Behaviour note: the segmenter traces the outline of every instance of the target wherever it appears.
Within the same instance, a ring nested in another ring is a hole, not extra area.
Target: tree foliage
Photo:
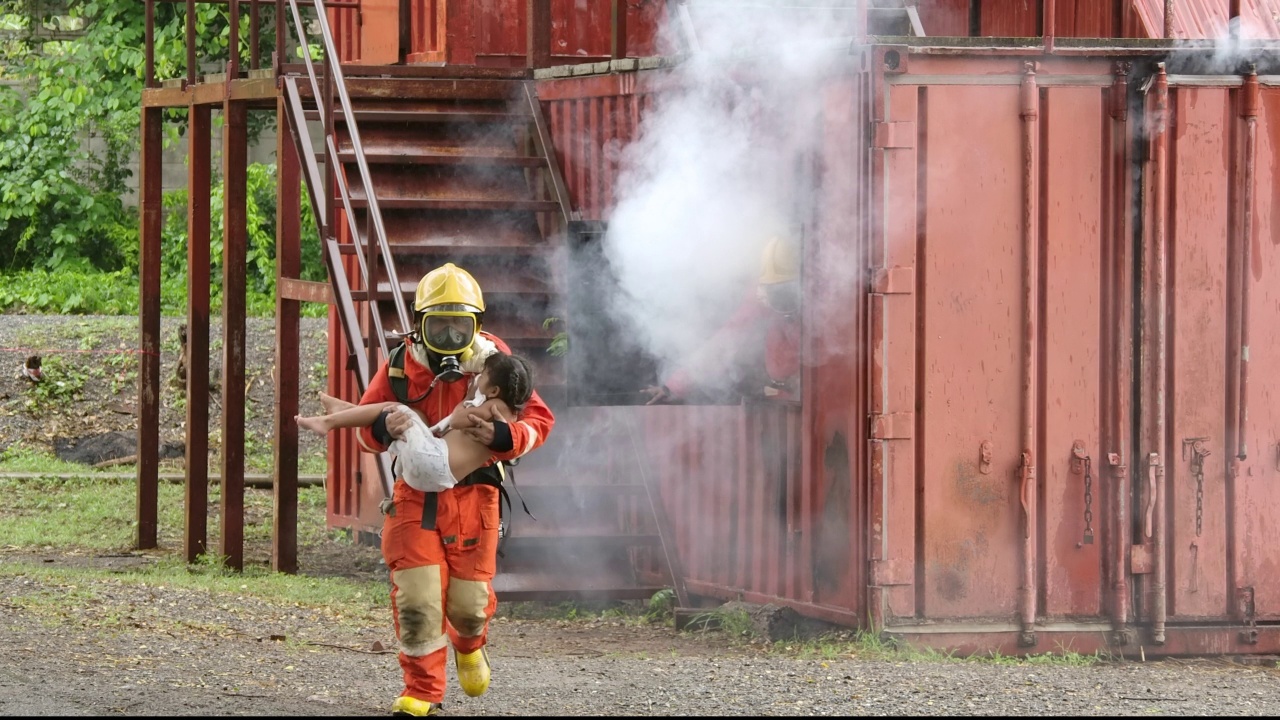
[[[144,69],[145,3],[135,0],[0,0],[0,77],[9,81],[0,87],[0,271],[29,268],[118,270],[136,267],[138,221],[134,211],[123,204],[139,140],[140,106]],[[185,4],[156,2],[155,65],[158,78],[186,75]],[[207,66],[218,66],[227,59],[230,30],[227,5],[201,3],[196,6],[197,57]],[[170,110],[170,140],[181,134],[184,113]],[[248,57],[248,13],[241,16],[242,57]],[[264,42],[274,38],[274,30],[261,32]]]

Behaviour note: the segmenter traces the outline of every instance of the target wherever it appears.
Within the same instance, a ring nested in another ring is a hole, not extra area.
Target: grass
[[[0,576],[24,576],[58,588],[25,596],[20,601],[45,622],[55,624],[65,621],[68,612],[89,612],[108,626],[124,611],[101,606],[94,588],[110,583],[200,590],[216,596],[254,596],[273,603],[321,608],[339,608],[334,617],[367,623],[370,614],[381,623],[389,603],[389,587],[384,578],[352,579],[342,577],[297,575],[273,572],[266,562],[254,563],[249,558],[251,548],[269,547],[273,521],[271,490],[245,489],[245,568],[241,571],[230,570],[215,553],[206,554],[193,564],[187,564],[180,554],[182,548],[184,485],[161,482],[158,488],[159,550],[134,551],[136,488],[134,479],[105,476],[72,464],[52,462],[27,451],[6,451],[2,470],[43,472],[51,475],[22,478],[0,478],[0,493],[5,499],[0,514]],[[300,554],[323,545],[336,556],[354,550],[346,531],[326,529],[326,496],[323,487],[299,487],[298,538]],[[112,568],[74,560],[114,554],[144,557],[145,561]],[[209,549],[217,548],[219,487],[210,485]],[[46,565],[42,556],[57,553],[68,560]],[[61,479],[49,476],[60,471],[79,474]]]
[[[1104,653],[1083,654],[1060,646],[1057,651],[1023,656],[1010,656],[998,652],[963,656],[958,656],[952,651],[934,649],[926,646],[916,647],[876,632],[862,629],[824,634],[813,638],[771,641],[761,637],[749,614],[742,609],[715,609],[693,616],[686,627],[687,632],[719,632],[741,644],[757,645],[766,653],[809,659],[831,660],[846,659],[880,660],[898,662],[966,662],[1009,665],[1088,666],[1110,661],[1112,657]]]
[[[19,442],[0,452],[0,473],[20,473],[49,476],[68,475],[81,475],[86,477],[105,476],[136,473],[137,464],[124,464],[112,466],[99,470],[85,465],[63,461],[44,449],[29,446]],[[252,474],[272,474],[274,467],[273,450],[269,443],[254,442],[254,451],[245,454],[245,471]],[[324,476],[329,464],[323,450],[316,453],[300,453],[298,460],[298,473],[302,476]],[[161,460],[160,473],[182,473],[182,460]],[[211,474],[217,475],[220,460],[216,454],[211,455],[208,468]],[[246,442],[247,449],[251,443]]]
[[[271,601],[318,607],[345,605],[375,613],[384,612],[390,601],[388,584],[381,581],[358,581],[345,578],[322,578],[273,572],[265,568],[247,567],[241,572],[230,571],[213,559],[189,566],[176,557],[163,557],[152,563],[128,570],[104,570],[63,566],[51,566],[33,562],[0,563],[0,576],[20,575],[59,586],[57,591],[46,591],[26,598],[25,603],[41,604],[32,597],[47,596],[52,601],[81,605],[90,604],[98,598],[93,588],[82,584],[86,579],[97,579],[126,584],[174,588],[240,596],[252,596]]]
[[[28,478],[0,478],[0,493],[7,499],[0,509],[0,546],[16,549],[56,549],[95,552],[118,552],[132,548],[135,536],[136,483],[134,479],[86,474],[63,479],[47,476]],[[299,511],[298,540],[300,545],[314,544],[330,538],[332,533],[325,529],[326,494],[323,487],[300,487],[298,494]],[[162,544],[178,547],[184,522],[184,484],[163,482],[158,486],[158,519]],[[246,518],[262,520],[257,522],[245,521],[245,544],[270,543],[273,493],[269,490],[246,488],[245,493]],[[218,485],[211,483],[208,496],[211,509],[219,505],[221,491]],[[209,529],[216,529],[218,523],[211,518]],[[47,467],[44,472],[58,472]]]

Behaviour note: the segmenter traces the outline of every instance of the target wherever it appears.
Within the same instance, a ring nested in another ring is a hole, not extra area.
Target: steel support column
[[[229,100],[224,101],[223,156],[224,205],[223,304],[223,356],[222,403],[221,554],[230,568],[243,569],[245,397],[246,294],[247,208],[247,108],[245,102]]]
[[[138,462],[135,546],[140,549],[157,548],[159,426],[160,420],[160,295],[162,216],[162,146],[163,108],[143,108],[141,121],[140,202],[141,219],[139,243],[139,319],[140,333],[138,423]]]
[[[209,420],[208,416],[209,384],[211,179],[211,106],[193,104],[189,109],[188,206],[188,236],[187,259],[188,275],[187,330],[184,348],[186,368],[186,470],[184,556],[189,564],[207,552]]]
[[[287,299],[278,291],[276,307],[276,336],[274,454],[275,474],[273,508],[272,568],[275,572],[297,573],[298,459],[298,426],[294,420],[299,404],[300,351],[300,304],[297,300]],[[289,136],[286,101],[283,95],[277,100],[277,249],[277,285],[284,278],[297,278],[301,265],[300,228],[300,166],[295,145]]]

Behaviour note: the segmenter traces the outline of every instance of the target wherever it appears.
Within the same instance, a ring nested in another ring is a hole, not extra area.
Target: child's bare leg
[[[355,407],[355,404],[329,395],[321,391],[319,395],[322,406],[327,415],[333,414],[348,408]]]
[[[395,402],[385,402],[366,405],[353,405],[328,415],[311,417],[295,416],[296,421],[300,427],[322,435],[335,428],[365,427],[371,425],[381,412],[388,407],[392,407],[400,404]]]

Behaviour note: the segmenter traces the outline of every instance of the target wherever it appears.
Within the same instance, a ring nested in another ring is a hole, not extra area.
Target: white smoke
[[[745,3],[691,4],[696,45],[675,68],[639,125],[637,139],[623,150],[616,205],[610,217],[605,249],[620,286],[612,310],[659,360],[664,374],[688,357],[689,349],[701,347],[740,302],[754,292],[765,242],[773,235],[789,235],[799,245],[813,205],[814,189],[796,169],[806,154],[814,151],[819,140],[820,84],[827,70],[848,52],[848,14],[829,2],[826,9],[761,7],[782,4],[756,0]],[[676,16],[663,29],[667,45],[690,47]]]
[[[1249,71],[1249,66],[1275,56],[1274,32],[1260,19],[1247,14],[1227,20],[1224,24],[1217,26],[1214,36],[1202,38],[1181,38],[1174,46],[1180,49],[1192,51],[1186,61],[1180,65],[1180,71],[1201,74],[1234,74]],[[1181,37],[1190,31],[1186,27],[1174,29]]]

